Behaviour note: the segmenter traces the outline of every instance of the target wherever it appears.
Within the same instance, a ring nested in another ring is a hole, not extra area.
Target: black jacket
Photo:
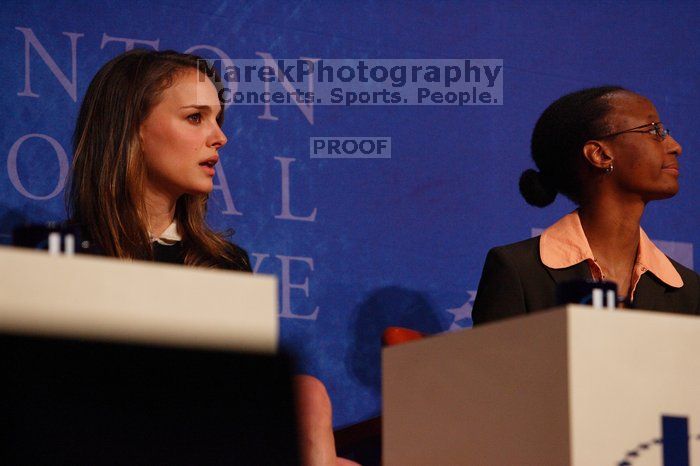
[[[53,225],[39,225],[23,228],[28,231],[23,233],[27,238],[23,241],[18,241],[13,237],[13,244],[33,248],[52,231],[59,231],[65,234],[70,233],[77,238],[76,252],[95,255],[105,255],[103,248],[89,240],[89,236],[85,233],[85,229],[82,224],[69,220]],[[233,243],[227,241],[231,259],[218,258],[215,262],[214,268],[252,272],[249,256],[246,251]],[[186,248],[182,240],[170,245],[164,245],[157,242],[152,242],[153,252],[153,261],[177,264],[184,264]]]
[[[577,279],[592,279],[588,264],[585,261],[565,269],[550,269],[540,261],[539,236],[527,240],[491,249],[487,256],[472,311],[472,318],[475,325],[545,309],[556,306],[556,288],[558,284]],[[643,273],[636,288],[634,300],[631,307],[635,308],[689,314],[700,314],[700,275],[669,258],[683,279],[684,285],[680,288],[669,287],[650,272]]]
[[[184,264],[184,260],[186,251],[181,240],[171,245],[163,245],[157,242],[153,242],[153,253],[155,262],[161,262],[179,264]],[[229,242],[229,246],[233,261],[221,259],[217,261],[215,268],[250,272],[252,271],[248,254],[245,250]]]

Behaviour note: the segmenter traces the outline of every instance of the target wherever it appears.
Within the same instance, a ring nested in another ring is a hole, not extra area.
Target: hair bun
[[[557,194],[557,190],[549,185],[544,181],[541,173],[533,169],[526,169],[521,175],[519,182],[519,189],[521,194],[528,204],[539,207],[544,207],[554,202]]]

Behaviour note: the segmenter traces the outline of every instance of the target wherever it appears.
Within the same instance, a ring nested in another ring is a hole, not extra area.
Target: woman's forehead
[[[194,105],[219,106],[219,101],[217,91],[214,85],[207,76],[197,70],[193,69],[178,74],[173,81],[172,85],[164,91],[164,97],[173,100],[173,104],[182,105]]]
[[[616,127],[624,127],[637,125],[659,121],[658,113],[652,102],[648,99],[640,95],[629,92],[617,92],[609,97],[610,111],[606,116],[607,123]]]

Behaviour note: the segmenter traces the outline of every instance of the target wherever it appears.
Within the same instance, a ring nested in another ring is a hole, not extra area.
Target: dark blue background
[[[261,120],[262,107],[230,108],[224,128],[230,140],[221,159],[239,215],[221,215],[226,206],[220,192],[212,194],[210,223],[218,229],[235,228],[235,241],[252,253],[268,254],[259,271],[280,274],[279,255],[313,258],[314,270],[298,260],[290,265],[293,284],[309,279],[309,298],[296,288],[291,291],[293,312],[306,315],[319,306],[317,320],[282,318],[282,345],[299,355],[301,368],[326,382],[334,404],[337,427],[379,414],[379,336],[386,325],[404,325],[430,332],[469,326],[469,292],[476,289],[486,251],[492,246],[525,239],[533,228],[547,226],[573,207],[562,198],[546,210],[530,207],[518,196],[517,178],[530,165],[529,140],[532,127],[545,106],[564,93],[590,86],[619,83],[653,99],[663,120],[685,149],[681,161],[681,193],[673,199],[649,206],[643,223],[651,238],[679,242],[680,261],[693,263],[692,246],[700,240],[697,204],[700,138],[695,127],[700,100],[700,58],[698,54],[700,11],[696,2],[438,2],[247,2],[170,0],[116,3],[55,1],[5,2],[0,23],[0,75],[4,114],[0,143],[0,239],[6,243],[13,224],[23,220],[42,221],[64,218],[63,195],[42,201],[26,198],[12,185],[5,164],[11,146],[25,134],[40,133],[56,139],[70,156],[70,137],[80,100],[97,68],[125,48],[121,42],[100,46],[103,35],[160,41],[158,48],[182,50],[202,44],[218,47],[233,58],[256,58],[255,52],[266,52],[277,58],[496,58],[504,60],[504,102],[503,106],[316,107],[311,125],[296,107],[272,107],[278,121]],[[393,158],[370,160],[318,160],[309,158],[309,138],[327,136],[391,136]],[[62,32],[82,33],[77,46],[77,103],[72,100],[33,48],[31,52],[31,85],[38,98],[17,96],[24,88],[24,36],[16,27],[30,28],[60,68],[70,78],[70,41]],[[46,141],[31,140],[20,149],[19,176],[29,192],[45,196],[55,188],[59,166],[54,152]],[[315,223],[275,219],[281,208],[280,163],[274,157],[296,158],[291,165],[292,213],[306,215],[317,208]],[[461,321],[447,310],[465,306]]]

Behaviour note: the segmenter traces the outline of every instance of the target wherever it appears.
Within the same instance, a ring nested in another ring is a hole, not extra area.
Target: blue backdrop
[[[309,116],[294,106],[241,106],[229,108],[224,129],[229,137],[210,204],[210,224],[217,229],[235,228],[234,240],[250,252],[257,271],[280,276],[282,346],[298,354],[301,370],[318,376],[327,384],[334,404],[336,426],[346,425],[380,413],[379,337],[386,325],[404,325],[431,333],[471,326],[471,305],[488,248],[523,239],[573,208],[563,198],[545,210],[528,206],[517,193],[517,178],[530,165],[529,140],[534,122],[549,102],[578,88],[615,83],[640,92],[655,101],[663,120],[685,149],[681,162],[681,192],[674,199],[650,205],[643,223],[648,233],[679,261],[693,266],[693,247],[700,239],[697,203],[700,135],[693,125],[700,103],[700,10],[695,2],[443,2],[252,2],[168,0],[115,3],[60,1],[6,2],[0,20],[0,71],[4,116],[0,139],[0,239],[7,244],[12,227],[20,222],[64,219],[63,190],[71,153],[70,138],[79,104],[90,80],[101,65],[130,46],[189,51],[213,58],[256,58],[262,52],[277,58],[491,58],[504,60],[503,106],[317,106]],[[358,136],[392,137],[391,159],[312,159],[309,155],[309,137]]]

